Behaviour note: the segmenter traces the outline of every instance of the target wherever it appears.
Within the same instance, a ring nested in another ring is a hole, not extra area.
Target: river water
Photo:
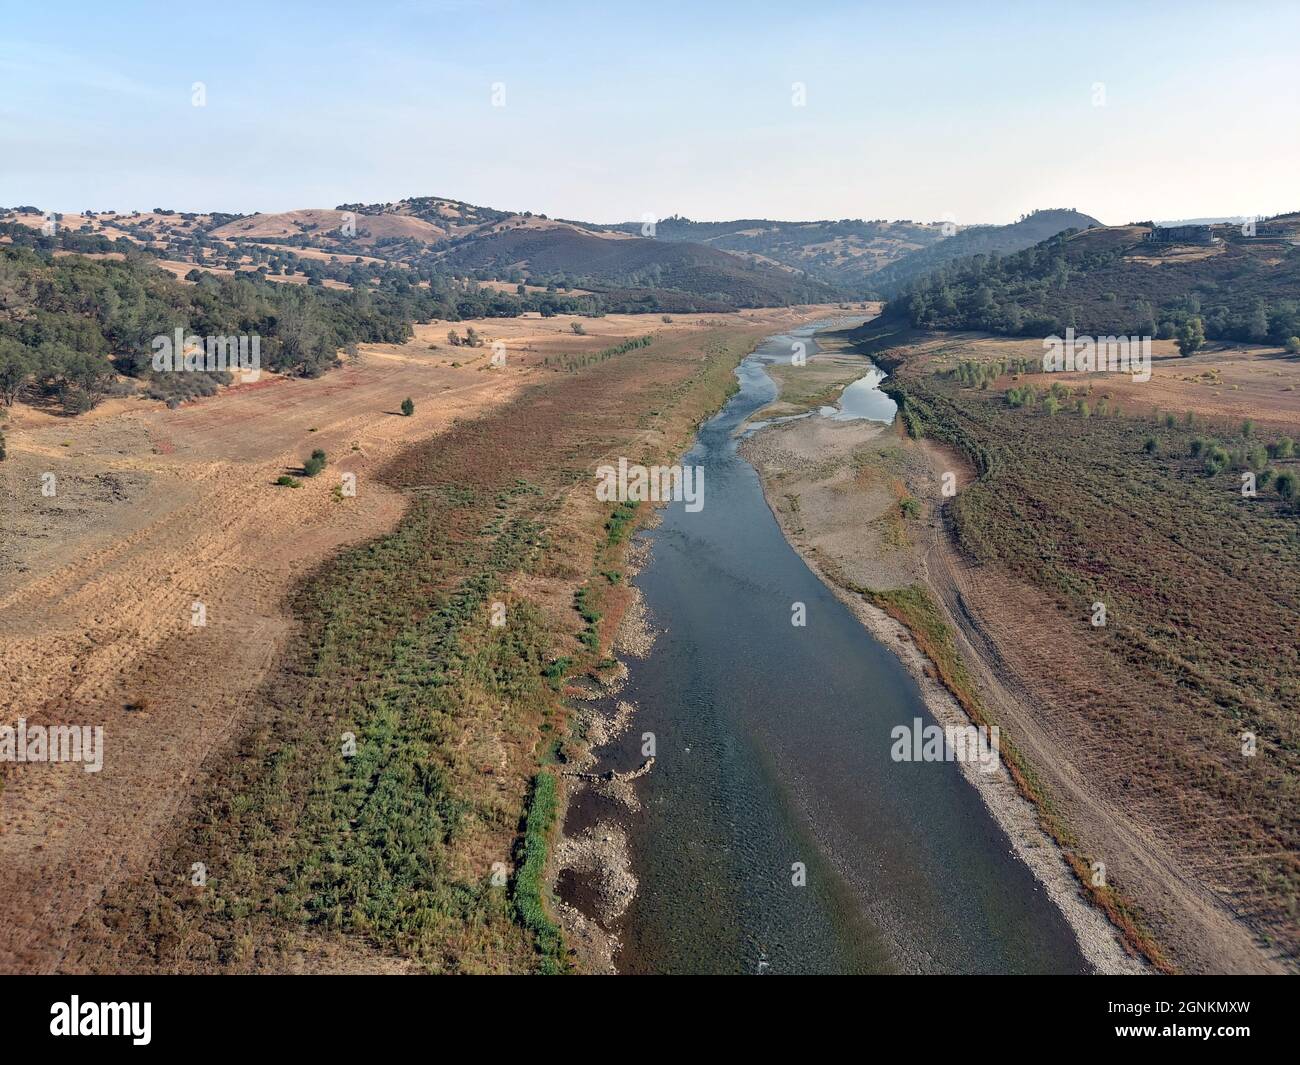
[[[704,508],[691,514],[680,502],[664,508],[662,524],[640,535],[651,538],[651,558],[637,579],[659,637],[648,659],[632,661],[624,697],[639,707],[631,728],[603,761],[618,770],[639,765],[643,732],[655,734],[656,765],[636,784],[644,809],[630,816],[593,794],[580,800],[569,822],[616,817],[628,827],[639,891],[620,928],[619,971],[693,973],[1088,972],[1074,935],[953,762],[893,762],[890,732],[896,724],[934,723],[910,674],[822,584],[787,543],[764,499],[757,474],[736,452],[735,429],[776,395],[764,365],[789,358],[795,338],[810,344],[813,326],[767,340],[737,369],[741,389],[701,431],[685,462],[705,468]],[[850,389],[830,416],[893,417],[875,371],[856,394]],[[806,607],[806,626],[791,625],[795,602]],[[800,862],[807,882],[795,885]]]

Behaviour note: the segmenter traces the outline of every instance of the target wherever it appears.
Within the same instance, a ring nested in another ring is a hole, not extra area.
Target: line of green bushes
[[[532,934],[541,959],[542,973],[557,974],[566,971],[561,930],[548,914],[544,899],[547,893],[546,868],[550,836],[558,815],[558,790],[555,774],[543,768],[533,779],[523,837],[520,846],[520,861],[515,879],[513,898],[520,921]]]

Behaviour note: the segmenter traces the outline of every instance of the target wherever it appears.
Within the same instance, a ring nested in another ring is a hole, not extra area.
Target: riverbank
[[[1020,805],[1030,796],[1038,823],[1021,839],[1033,857],[1062,856],[1071,876],[1062,884],[1057,859],[1034,871],[1061,896],[1088,894],[1135,947],[1167,972],[1277,972],[1276,941],[1246,928],[1237,904],[1226,905],[1214,886],[1242,868],[1210,857],[1231,847],[1219,833],[1192,846],[1199,826],[1222,822],[1189,817],[1189,803],[1202,803],[1196,774],[1163,768],[1167,761],[1216,761],[1209,781],[1239,772],[1234,728],[1186,713],[1187,687],[1169,691],[1168,661],[1131,662],[1132,635],[1115,646],[1094,646],[1107,630],[1087,627],[1087,605],[1100,597],[1116,612],[1112,596],[1133,578],[1100,580],[1113,563],[1093,560],[1049,538],[1055,526],[1023,523],[1113,495],[1118,519],[1147,512],[1156,542],[1131,558],[1164,561],[1181,536],[1168,532],[1206,519],[1188,513],[1167,524],[1160,514],[1189,493],[1208,496],[1202,477],[1166,485],[1133,504],[1118,488],[1150,473],[1136,470],[1120,482],[1109,469],[1078,466],[1075,423],[1008,409],[1000,393],[953,393],[945,372],[963,358],[1017,356],[1016,342],[940,335],[926,338],[890,337],[889,365],[906,367],[890,391],[948,401],[915,440],[896,424],[885,430],[854,428],[815,417],[764,428],[741,446],[761,472],[768,501],[789,539],[838,596],[885,636],[906,626],[910,636],[888,644],[909,656],[919,644],[928,659],[911,664],[941,681],[940,697],[977,720],[1001,725]],[[1005,504],[989,515],[990,489],[963,452],[939,439],[942,425],[983,428],[995,424],[977,443],[999,442],[1002,479],[1017,482],[992,491]],[[1137,456],[1153,421],[1111,418],[1084,427],[1109,441],[1097,454]],[[1084,566],[1074,584],[1044,582],[1045,558]],[[1186,741],[1153,750],[1147,737],[1168,731],[1171,714],[1189,723]],[[1111,622],[1128,630],[1149,606],[1161,611],[1161,601],[1129,603]],[[858,337],[824,338],[831,351],[857,349]],[[1226,820],[1247,847],[1254,832],[1237,817]],[[1080,578],[1100,583],[1095,591],[1062,597]],[[1017,572],[997,562],[1014,539]],[[1273,769],[1273,759],[1256,766],[1247,758],[1248,780]],[[1216,564],[1200,550],[1188,565],[1207,570]],[[1060,647],[1087,646],[1087,653],[1062,659]],[[1254,907],[1264,899],[1257,886],[1241,897]],[[1143,587],[1164,587],[1147,572],[1136,574]],[[1212,625],[1202,639],[1220,640],[1225,630]],[[1267,808],[1250,804],[1251,818],[1265,820]],[[1025,455],[1042,460],[1029,478]],[[1193,873],[1197,865],[1213,871],[1206,880]],[[1278,881],[1254,878],[1273,892]],[[1022,440],[1030,427],[1044,439]],[[1136,630],[1150,633],[1158,615]],[[1078,520],[1096,513],[1086,504]]]
[[[821,415],[760,426],[740,443],[740,454],[758,470],[766,499],[785,536],[816,575],[849,608],[868,631],[897,655],[918,684],[926,705],[943,726],[964,727],[976,724],[945,681],[942,662],[931,660],[936,648],[922,649],[915,631],[880,606],[892,599],[927,602],[924,547],[942,533],[938,512],[946,472],[968,479],[953,455],[920,447],[899,430],[896,420],[834,420],[825,408]],[[962,772],[1073,930],[1083,954],[1098,973],[1134,973],[1146,971],[1107,918],[1085,898],[1063,852],[1042,825],[1035,806],[1024,798],[1003,762],[995,774],[983,773],[977,763],[962,761]],[[854,386],[844,381],[846,363],[857,369],[853,377],[874,389],[881,375],[867,368],[847,331],[818,335],[819,350],[804,368],[782,365],[774,375],[782,391],[777,401],[755,417],[780,410],[789,390],[798,404],[807,377],[819,382],[831,376],[840,391]]]

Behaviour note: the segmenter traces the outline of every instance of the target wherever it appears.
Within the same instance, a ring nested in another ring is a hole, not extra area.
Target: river
[[[684,462],[703,467],[706,489],[701,511],[669,504],[658,526],[639,535],[651,539],[650,557],[637,580],[659,636],[648,658],[629,661],[630,677],[622,696],[639,708],[630,730],[603,758],[604,765],[623,770],[639,765],[643,733],[654,733],[657,763],[636,785],[644,809],[632,816],[589,793],[570,810],[570,824],[615,817],[628,827],[639,890],[620,927],[619,971],[633,973],[851,973],[936,972],[1076,973],[1090,971],[1071,930],[954,762],[893,762],[890,732],[895,725],[934,721],[909,673],[818,580],[784,538],[767,505],[756,472],[736,451],[735,432],[750,414],[775,399],[776,389],[764,366],[789,358],[795,338],[815,347],[811,326],[765,341],[737,370],[741,390],[703,427]],[[864,365],[866,385],[852,385],[832,415],[892,418],[892,403],[875,388],[883,375]],[[792,625],[794,603],[806,605],[806,626]]]

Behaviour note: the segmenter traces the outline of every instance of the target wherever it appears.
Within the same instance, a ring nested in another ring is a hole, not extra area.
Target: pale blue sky
[[[1077,207],[1113,224],[1137,219],[1268,213],[1300,209],[1300,2],[996,4],[783,2],[598,3],[442,0],[349,4],[230,0],[220,3],[0,2],[0,206],[27,203],[54,210],[169,208],[250,212],[439,194],[485,205],[605,222],[679,213],[698,219],[876,217],[1002,222],[1036,207]],[[207,106],[191,106],[192,83],[206,83]],[[806,85],[806,107],[791,106],[794,82]],[[505,85],[505,107],[492,107],[492,85]],[[1095,84],[1104,84],[1105,106],[1094,106]]]

